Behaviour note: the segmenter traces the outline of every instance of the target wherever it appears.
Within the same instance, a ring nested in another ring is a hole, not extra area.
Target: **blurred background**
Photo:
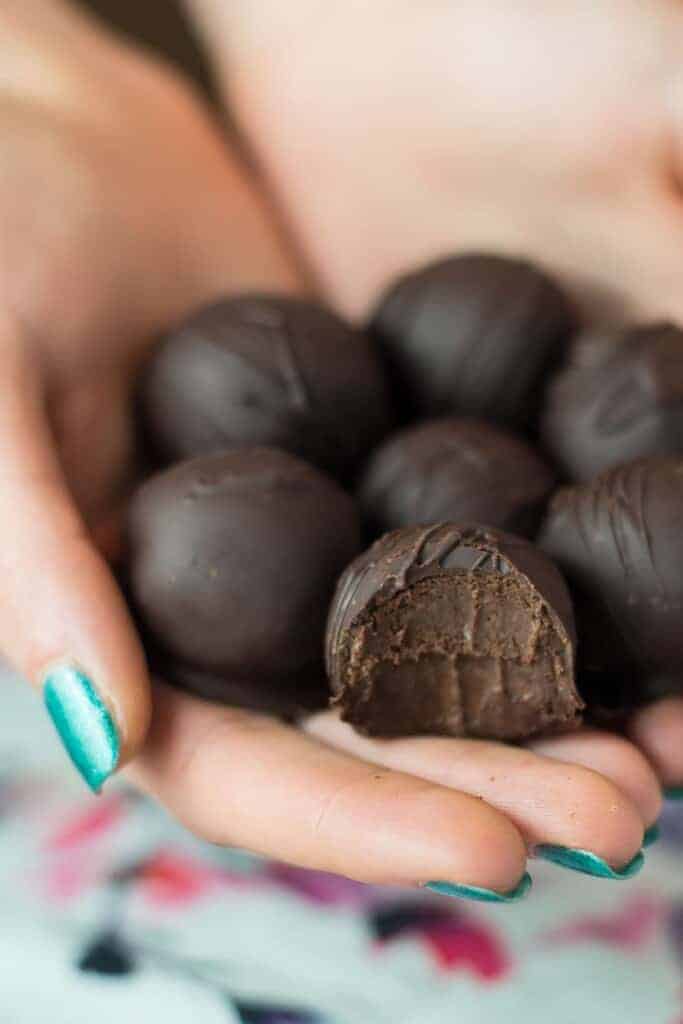
[[[79,0],[84,6],[95,11],[115,26],[165,54],[191,74],[206,90],[210,92],[210,76],[179,4],[169,0]]]

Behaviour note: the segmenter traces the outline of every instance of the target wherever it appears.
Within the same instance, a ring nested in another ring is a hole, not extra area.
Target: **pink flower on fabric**
[[[381,947],[407,935],[426,946],[437,966],[447,972],[467,971],[480,980],[487,982],[497,982],[506,976],[511,968],[512,961],[497,930],[474,913],[460,908],[452,909],[428,900],[397,900],[377,906],[369,915],[369,924]]]
[[[322,872],[310,871],[279,863],[270,863],[265,866],[264,879],[289,889],[307,901],[316,904],[331,906],[345,906],[353,908],[365,908],[377,900],[377,890],[370,886],[339,876]]]
[[[87,804],[84,809],[79,806],[78,810],[64,820],[46,839],[46,848],[53,852],[72,850],[90,842],[100,839],[123,821],[126,810],[126,801],[121,795],[117,794],[107,797],[102,797]]]
[[[655,937],[657,930],[665,915],[665,908],[659,900],[647,895],[642,895],[630,898],[621,909],[615,912],[598,915],[586,915],[575,919],[568,924],[546,934],[540,941],[556,945],[596,941],[633,953],[637,952],[643,948]]]

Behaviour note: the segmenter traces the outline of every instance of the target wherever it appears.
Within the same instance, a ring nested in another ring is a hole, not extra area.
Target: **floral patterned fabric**
[[[534,889],[524,904],[486,907],[404,890],[371,888],[331,876],[307,872],[198,843],[147,802],[119,784],[98,799],[87,796],[68,770],[31,695],[3,678],[3,714],[0,723],[0,1022],[10,1024],[157,1024],[496,1024],[521,1020],[534,1024],[683,1024],[681,969],[683,962],[683,805],[669,805],[663,818],[663,839],[648,852],[646,869],[631,882],[598,881],[532,861]]]

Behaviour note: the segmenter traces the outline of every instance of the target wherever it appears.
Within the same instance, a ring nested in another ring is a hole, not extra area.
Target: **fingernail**
[[[620,869],[612,868],[604,859],[589,851],[554,845],[539,845],[533,851],[533,855],[538,858],[546,860],[565,868],[599,878],[621,880],[628,879],[639,873],[644,864],[644,858],[642,852],[638,852],[633,859]]]
[[[500,893],[490,889],[441,881],[433,881],[425,884],[425,888],[442,895],[489,903],[509,903],[518,901],[526,895],[532,886],[532,880],[529,874],[525,873],[518,885],[513,889],[505,893]]]
[[[674,801],[678,801],[683,800],[683,786],[678,786],[676,787],[669,787],[664,789],[664,795],[665,799]]]
[[[87,675],[77,667],[70,664],[51,667],[44,680],[43,691],[45,706],[69,756],[82,777],[90,788],[97,793],[117,766],[120,750],[119,737],[111,715]]]
[[[659,824],[656,822],[645,830],[642,843],[642,848],[645,849],[655,844],[660,838],[660,833],[661,835]]]

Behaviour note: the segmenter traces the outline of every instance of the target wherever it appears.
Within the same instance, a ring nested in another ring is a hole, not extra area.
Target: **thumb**
[[[119,765],[131,758],[143,741],[150,716],[150,688],[143,653],[124,602],[105,561],[97,551],[66,488],[46,418],[39,374],[22,349],[11,325],[0,321],[0,570],[0,648],[20,672],[43,692],[45,705],[66,750],[84,780],[96,792]]]

